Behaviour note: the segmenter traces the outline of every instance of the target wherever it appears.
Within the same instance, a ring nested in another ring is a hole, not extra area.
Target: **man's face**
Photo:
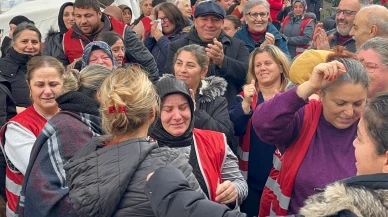
[[[349,35],[353,36],[354,41],[355,39],[355,44],[357,49],[365,42],[371,38],[372,38],[371,34],[371,30],[370,26],[365,18],[367,15],[367,11],[365,10],[361,10],[356,16],[354,22],[353,21],[353,26],[349,34]]]
[[[345,11],[338,14],[336,14],[336,21],[337,31],[343,36],[348,36],[351,29],[356,15],[356,11],[360,11],[360,5],[358,1],[352,0],[341,0],[337,8],[338,11]],[[350,14],[348,13],[351,12]]]
[[[375,50],[371,49],[366,49],[368,50],[360,50],[357,55],[360,61],[364,66],[366,71],[367,71],[370,76],[371,80],[369,89],[368,94],[368,98],[372,98],[373,97],[378,93],[385,91],[388,91],[388,66],[384,63],[382,62],[381,58],[377,52]]]
[[[99,13],[91,8],[76,8],[75,6],[74,10],[75,18],[75,22],[79,29],[86,35],[90,35],[96,33],[99,29],[101,24],[101,20],[102,14],[99,10]]]
[[[205,16],[201,16],[196,18],[194,21],[195,28],[197,29],[198,35],[202,41],[207,42],[212,42],[214,38],[218,38],[222,30],[223,24],[224,22],[222,18],[215,15],[207,15]]]

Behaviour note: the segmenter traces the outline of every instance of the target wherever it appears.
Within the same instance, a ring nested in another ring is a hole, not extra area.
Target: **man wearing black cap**
[[[13,32],[19,24],[23,23],[24,22],[33,23],[33,24],[35,23],[27,18],[27,17],[20,15],[12,18],[9,23],[10,30],[9,32],[9,36],[5,36],[2,42],[1,47],[1,58],[5,57],[8,52],[8,49],[12,40],[13,36]]]
[[[177,50],[185,45],[194,44],[198,44],[204,47],[207,55],[211,61],[207,76],[217,76],[225,78],[228,83],[227,91],[225,96],[228,100],[229,108],[232,104],[236,96],[241,89],[241,86],[245,83],[245,79],[248,67],[249,52],[244,42],[239,39],[228,37],[222,28],[226,11],[218,4],[212,1],[208,1],[199,4],[196,8],[194,15],[194,26],[185,38],[177,40],[171,43],[167,59],[167,63],[165,68],[164,73],[174,73],[173,68],[173,58]]]

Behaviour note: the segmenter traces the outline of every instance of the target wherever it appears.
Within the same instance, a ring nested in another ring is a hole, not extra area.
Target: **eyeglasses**
[[[367,63],[363,63],[363,65],[365,69],[368,73],[372,73],[378,68],[380,68],[378,67],[386,64],[379,64],[372,62],[365,62]]]
[[[167,22],[170,20],[166,17],[161,18],[163,17],[161,17],[157,18],[161,20],[161,22]]]
[[[347,17],[357,13],[359,11],[345,10],[336,9],[335,12],[338,17],[342,12],[346,18]]]
[[[264,19],[268,17],[269,13],[267,12],[262,12],[258,13],[258,12],[253,13],[250,12],[246,14],[248,15],[253,19],[257,19],[258,15],[259,16],[262,18],[260,19]]]

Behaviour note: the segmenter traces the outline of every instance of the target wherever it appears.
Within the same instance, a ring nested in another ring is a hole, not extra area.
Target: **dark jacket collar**
[[[9,53],[9,54],[11,58],[15,63],[19,65],[24,65],[25,67],[27,63],[32,57],[32,56],[24,54],[19,53],[12,47],[11,46]]]
[[[379,173],[381,174],[364,175],[356,176],[343,180],[342,182],[348,186],[362,186],[371,189],[375,190],[380,189],[388,189],[388,174],[386,173]]]
[[[330,42],[330,47],[332,47],[337,46],[339,34],[336,28],[333,29],[328,31],[327,30],[327,35],[332,35],[334,36],[332,40]],[[356,52],[355,41],[352,37],[342,44],[351,52]]]
[[[203,42],[198,35],[198,33],[194,25],[190,30],[186,38],[202,46],[207,46],[208,42]],[[218,38],[216,39],[219,41],[223,44],[225,45],[227,44],[231,44],[231,39],[226,34],[223,29],[221,32]]]
[[[56,100],[60,109],[64,111],[80,112],[97,116],[100,116],[99,109],[100,104],[95,100],[87,96],[86,95],[76,91],[71,91],[69,92],[64,94],[58,97]]]

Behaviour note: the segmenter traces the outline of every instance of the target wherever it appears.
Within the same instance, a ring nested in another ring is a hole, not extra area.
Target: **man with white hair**
[[[376,37],[388,38],[388,9],[383,6],[379,5],[371,5],[363,8],[358,12],[353,23],[353,26],[349,34],[353,37],[357,49],[365,42],[370,39]]]

